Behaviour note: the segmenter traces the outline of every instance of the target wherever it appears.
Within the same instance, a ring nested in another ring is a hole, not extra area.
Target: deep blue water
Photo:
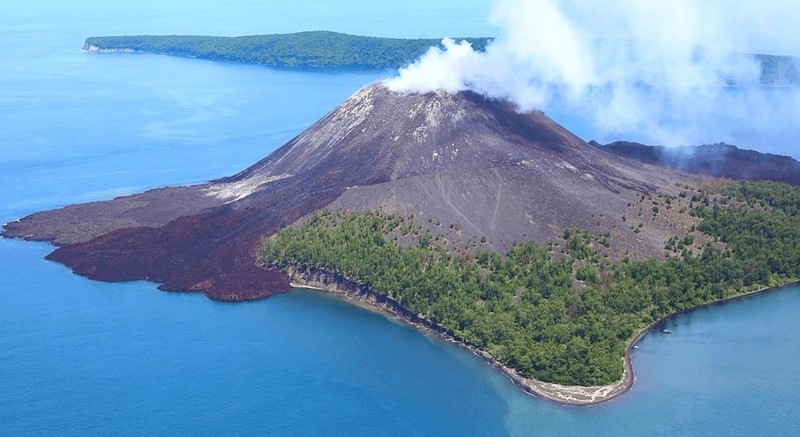
[[[384,317],[320,293],[299,291],[258,302],[221,305],[200,295],[160,293],[149,283],[105,284],[74,276],[64,267],[41,259],[53,248],[46,245],[0,239],[0,435],[448,435],[799,435],[800,417],[796,404],[800,390],[800,317],[800,288],[793,287],[680,316],[670,322],[673,335],[653,333],[645,337],[633,357],[638,379],[632,391],[615,401],[591,408],[562,407],[525,395],[476,357]],[[4,6],[0,24],[0,222],[71,203],[102,199],[164,185],[197,182],[234,173],[277,148],[362,85],[381,77],[380,73],[302,73],[145,55],[88,55],[78,50],[89,35],[147,33],[242,34],[328,29],[375,35],[420,36],[492,34],[484,23],[487,2],[426,2],[414,0],[391,6],[362,1],[318,5],[310,1],[282,2],[235,1],[218,4],[187,1],[98,2],[31,1]]]

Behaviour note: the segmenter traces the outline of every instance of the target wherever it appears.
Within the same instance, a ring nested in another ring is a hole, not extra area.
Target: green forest
[[[272,67],[316,69],[324,68],[389,69],[398,68],[413,62],[433,46],[441,46],[441,38],[417,39],[384,38],[352,35],[325,31],[310,31],[295,33],[228,37],[206,36],[119,36],[89,37],[84,44],[103,50],[130,50],[136,52],[197,58],[201,59],[263,65]],[[800,84],[800,60],[791,57],[770,55],[753,55],[762,68],[761,82],[768,85]],[[492,38],[478,37],[452,38],[457,41],[467,39],[477,51],[483,51]]]
[[[407,64],[418,58],[431,47],[441,45],[441,39],[405,39],[358,36],[324,31],[313,31],[299,33],[229,37],[199,36],[116,36],[87,38],[86,44],[105,50],[126,49],[139,52],[254,64],[276,67],[309,68],[326,68],[339,67],[369,69],[397,68]],[[476,50],[484,50],[489,38],[467,38]]]
[[[764,287],[774,287],[800,278],[800,189],[779,182],[736,182],[698,197],[690,214],[703,219],[695,231],[704,233],[710,241],[697,251],[690,251],[684,243],[665,242],[675,255],[664,259],[610,261],[595,250],[605,237],[578,230],[565,230],[560,239],[541,245],[531,242],[515,245],[503,256],[495,252],[455,249],[451,241],[430,233],[411,218],[373,212],[320,211],[300,226],[285,228],[261,244],[260,257],[266,264],[279,268],[321,269],[362,283],[399,301],[403,306],[449,330],[456,338],[476,345],[525,376],[544,381],[572,385],[593,385],[613,383],[621,378],[623,370],[622,358],[631,339],[643,328],[675,312]]]

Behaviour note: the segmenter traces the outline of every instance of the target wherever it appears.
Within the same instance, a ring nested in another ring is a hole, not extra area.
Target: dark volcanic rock
[[[224,204],[224,200],[207,195],[208,185],[155,189],[139,194],[119,197],[109,201],[95,202],[68,206],[61,209],[33,214],[20,221],[8,223],[4,230],[4,236],[53,242],[58,245],[72,244],[89,240],[118,229],[137,227],[157,227],[162,226],[179,217],[198,213],[202,210]]]
[[[104,281],[150,280],[166,290],[204,291],[209,297],[222,300],[254,299],[289,290],[288,278],[280,272],[256,267],[255,253],[260,240],[320,208],[374,209],[414,215],[423,223],[428,220],[457,225],[468,236],[488,236],[493,247],[501,251],[514,241],[533,239],[543,242],[558,235],[566,226],[600,230],[619,229],[615,242],[639,254],[659,254],[670,231],[636,234],[628,232],[620,213],[639,194],[675,190],[675,182],[686,182],[685,176],[655,167],[632,163],[586,144],[540,112],[519,113],[508,103],[486,99],[473,93],[408,95],[396,94],[377,84],[364,88],[297,137],[255,165],[234,176],[198,186],[155,190],[142,194],[35,214],[6,226],[4,236],[46,240],[62,245],[47,258],[69,265],[76,273]]]
[[[721,143],[719,144],[670,148],[659,146],[651,146],[633,142],[620,141],[602,145],[591,141],[594,146],[615,154],[647,163],[690,173],[740,180],[768,180],[785,182],[794,185],[800,185],[800,163],[791,157],[757,152],[757,151],[741,149],[735,146]]]

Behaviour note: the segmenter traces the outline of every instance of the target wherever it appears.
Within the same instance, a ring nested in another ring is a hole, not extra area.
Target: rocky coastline
[[[86,52],[93,53],[116,53],[125,54],[140,53],[140,52],[131,48],[102,48],[98,46],[91,44],[87,43],[83,46],[82,50]]]
[[[606,402],[624,393],[632,387],[634,380],[634,374],[630,357],[632,347],[650,328],[642,331],[629,343],[624,359],[623,377],[617,383],[601,386],[566,386],[522,377],[513,369],[506,366],[489,353],[475,345],[456,336],[449,330],[407,309],[390,296],[376,291],[367,285],[360,282],[351,280],[341,275],[302,265],[294,265],[285,270],[290,279],[293,287],[306,288],[335,294],[356,304],[365,305],[397,318],[428,335],[433,335],[464,348],[485,360],[488,364],[511,380],[517,387],[529,394],[564,405],[587,406]]]
[[[303,265],[294,265],[285,270],[294,288],[305,288],[334,294],[355,304],[369,307],[397,318],[427,335],[433,335],[464,348],[485,360],[488,364],[508,378],[519,388],[528,394],[563,405],[578,406],[590,406],[607,402],[627,392],[635,383],[635,374],[632,364],[631,354],[634,347],[644,335],[662,325],[667,321],[681,314],[699,309],[718,305],[777,289],[781,287],[765,287],[674,313],[653,323],[641,330],[628,342],[623,360],[624,365],[622,378],[617,383],[600,386],[569,386],[551,383],[523,377],[515,370],[503,364],[495,357],[476,345],[457,337],[449,330],[407,309],[391,297],[374,290],[366,284],[348,279],[342,275]]]

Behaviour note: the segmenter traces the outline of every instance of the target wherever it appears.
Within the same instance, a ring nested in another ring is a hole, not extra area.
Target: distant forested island
[[[298,33],[229,37],[205,36],[123,36],[91,37],[86,40],[84,47],[86,51],[107,52],[127,52],[161,54],[183,57],[191,57],[210,60],[256,64],[274,67],[305,68],[331,68],[340,67],[370,69],[397,68],[417,59],[431,47],[440,45],[443,39],[406,39],[359,36],[325,31],[311,31]],[[491,38],[457,38],[469,40],[476,50],[483,50]]]
[[[270,67],[312,69],[337,68],[377,69],[398,68],[408,64],[421,56],[431,47],[441,46],[442,38],[403,39],[362,36],[326,31],[308,31],[295,33],[230,37],[208,36],[118,36],[90,37],[85,41],[84,50],[95,52],[147,53],[270,66]],[[769,85],[800,84],[800,59],[786,56],[758,54],[753,56],[762,66],[761,83]],[[483,51],[492,38],[486,37],[462,37],[454,40],[469,40],[475,50]]]

